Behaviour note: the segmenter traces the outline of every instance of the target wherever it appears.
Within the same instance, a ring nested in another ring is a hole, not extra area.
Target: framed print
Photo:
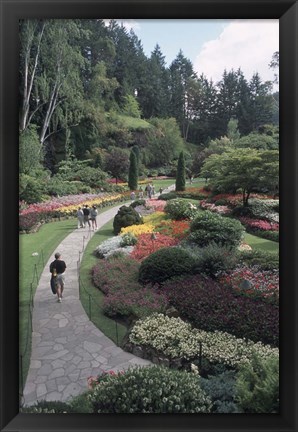
[[[297,151],[297,2],[240,0],[182,1],[71,0],[55,1],[1,0],[1,413],[1,431],[47,430],[100,431],[297,431]]]

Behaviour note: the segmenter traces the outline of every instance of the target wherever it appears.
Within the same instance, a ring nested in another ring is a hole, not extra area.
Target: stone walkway
[[[49,266],[54,257],[52,256],[46,264],[38,285],[34,299],[33,320],[32,349],[30,366],[24,391],[24,405],[33,405],[37,400],[58,401],[65,401],[87,390],[87,378],[103,371],[112,371],[125,370],[134,365],[146,366],[152,363],[124,351],[116,345],[98,329],[94,325],[89,319],[84,310],[79,299],[79,290],[77,264],[83,245],[83,236],[87,237],[89,227],[82,229],[76,229],[64,239],[57,249],[61,254],[67,265],[66,274],[66,282],[63,294],[62,304],[57,302],[57,296],[52,295],[49,283],[50,277]],[[101,214],[97,218],[98,229],[112,219],[122,204]],[[89,240],[95,233],[91,230]],[[74,226],[78,223],[74,219]]]

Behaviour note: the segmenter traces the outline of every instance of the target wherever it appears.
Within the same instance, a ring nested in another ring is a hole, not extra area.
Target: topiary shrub
[[[175,198],[177,199],[169,200],[167,203],[164,209],[165,213],[169,215],[171,219],[177,220],[188,219],[193,219],[199,211],[196,205],[193,204],[182,198]]]
[[[138,206],[145,206],[146,202],[146,200],[142,199],[138,199],[134,201],[130,204],[131,205],[129,206],[134,208]]]
[[[113,224],[114,234],[117,235],[121,232],[121,228],[133,225],[138,225],[143,223],[143,220],[141,216],[130,206],[122,206],[118,211],[118,212],[114,218]]]
[[[227,247],[237,247],[240,243],[244,235],[244,229],[242,225],[239,221],[226,217],[220,215],[206,210],[207,211],[200,212],[196,215],[190,226],[190,231],[189,240],[203,247],[212,242],[223,245]]]
[[[168,193],[161,193],[163,194],[159,195],[159,198],[158,199],[167,201],[173,199],[177,198],[177,193],[175,192],[170,192]]]
[[[106,374],[98,377],[99,384],[95,386],[90,396],[94,413],[201,413],[208,413],[211,409],[211,401],[204,391],[201,390],[198,377],[183,371],[179,371],[159,366],[152,366],[150,367],[138,367],[132,368],[123,373],[113,374]]]
[[[192,273],[196,262],[195,258],[186,251],[178,247],[171,247],[167,248],[163,248],[153,253],[143,260],[140,266],[139,273],[139,281],[144,284],[147,283],[156,283],[160,284],[168,279],[185,274]]]

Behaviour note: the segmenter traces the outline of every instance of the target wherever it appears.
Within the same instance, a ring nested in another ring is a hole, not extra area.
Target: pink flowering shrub
[[[155,238],[152,238],[152,234],[148,233],[140,234],[138,237],[138,241],[134,249],[130,255],[132,258],[138,261],[141,261],[149,255],[158,250],[162,248],[177,245],[179,242],[179,238],[171,237],[167,235],[161,234],[157,232],[154,234]]]
[[[220,277],[219,282],[226,286],[231,287],[235,293],[255,298],[263,299],[278,304],[279,296],[279,275],[278,271],[261,271],[255,268],[240,267],[228,274],[225,274]]]
[[[245,217],[239,217],[240,222],[250,228],[258,230],[271,231],[278,231],[279,229],[279,223],[275,223],[264,220],[258,219],[253,219]]]
[[[147,205],[155,210],[153,211],[163,211],[166,205],[166,202],[163,200],[149,199],[147,200],[146,201],[146,205]]]

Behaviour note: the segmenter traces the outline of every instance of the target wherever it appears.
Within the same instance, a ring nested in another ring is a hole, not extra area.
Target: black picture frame
[[[294,432],[298,430],[297,413],[298,400],[297,385],[297,275],[297,229],[297,127],[297,94],[298,2],[285,0],[185,0],[152,1],[132,0],[78,0],[47,1],[39,0],[0,0],[1,28],[1,169],[1,221],[0,228],[1,248],[0,252],[1,260],[1,394],[0,421],[1,431],[148,431],[249,431]],[[22,18],[39,18],[179,18],[183,19],[196,18],[254,18],[267,19],[272,18],[280,20],[280,134],[281,148],[280,155],[281,177],[280,223],[281,309],[281,338],[280,413],[269,415],[244,415],[240,414],[214,415],[97,415],[75,414],[55,415],[19,413],[18,387],[18,107],[18,57],[19,53],[18,20]]]

